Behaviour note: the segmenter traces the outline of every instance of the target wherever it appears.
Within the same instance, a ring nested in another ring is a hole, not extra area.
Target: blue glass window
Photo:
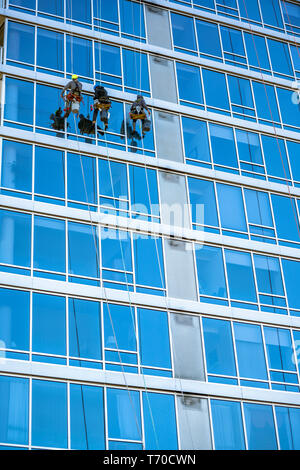
[[[253,89],[255,98],[257,113],[260,122],[264,124],[271,125],[275,122],[279,124],[280,120],[274,88],[272,85],[268,85],[260,83],[253,81]]]
[[[170,369],[171,367],[170,345],[168,323],[168,317],[166,312],[154,310],[150,310],[143,308],[139,308],[138,311],[139,336],[140,340],[140,350],[141,362],[143,366],[148,366],[158,368],[166,368]],[[147,374],[147,368],[142,370]]]
[[[267,354],[269,366],[272,369],[283,370],[296,371],[295,361],[294,357],[292,344],[291,335],[290,331],[286,329],[267,327],[265,325],[264,330],[265,338]]]
[[[80,71],[80,77],[81,81],[84,80],[84,77],[93,77],[93,62],[92,45],[92,41],[87,40],[82,38],[67,35],[66,42],[66,69],[69,74],[76,73],[76,71]],[[78,5],[81,3],[79,1]]]
[[[33,83],[6,77],[6,87],[5,108],[4,119],[32,125],[33,123],[33,101],[34,85]],[[28,130],[28,127],[20,127],[23,128]],[[49,123],[49,114],[48,116],[48,125]],[[22,106],[19,105],[22,103]]]
[[[91,23],[91,3],[89,2],[79,2],[76,0],[70,0],[66,2],[66,17],[77,22],[81,23],[80,26],[84,26],[84,23]]]
[[[4,210],[0,210],[0,262],[13,265],[29,267],[30,265],[31,241],[31,215],[23,213]]]
[[[29,402],[29,383],[28,379],[15,377],[11,377],[0,375],[0,413],[1,417],[0,424],[0,440],[3,443],[18,444],[28,445]]]
[[[41,68],[42,73],[44,68],[61,72],[63,72],[64,68],[64,35],[60,33],[39,28],[37,30],[37,66]]]
[[[191,105],[190,103],[203,104],[203,97],[201,80],[199,67],[189,65],[176,62],[176,66],[178,83],[179,94],[180,104]]]
[[[120,48],[107,44],[95,43],[95,57],[96,79],[102,81],[105,87],[105,83],[109,83],[113,89],[115,84],[121,86],[122,82],[121,61],[120,52]]]
[[[223,259],[222,254],[222,250],[221,248],[202,245],[196,245],[195,250],[197,267],[199,290],[200,295],[211,296],[225,298],[227,297],[227,291],[225,279]]]
[[[202,229],[209,231],[216,231],[212,227],[219,227],[218,219],[214,186],[214,183],[210,181],[188,177],[190,201],[193,224],[198,224],[193,228]]]
[[[68,199],[94,205],[97,204],[97,187],[96,164],[95,158],[74,154],[68,153],[67,160],[68,188]],[[72,206],[83,208],[83,206],[81,205],[69,203]]]
[[[29,347],[29,317],[30,299],[29,292],[0,288],[0,340],[1,348],[23,350],[28,351]]]
[[[222,320],[203,318],[203,329],[205,349],[206,356],[207,370],[208,374],[218,374],[236,376],[236,369],[231,328],[230,322]]]
[[[51,196],[55,198],[65,198],[65,182],[64,173],[65,169],[64,152],[44,147],[35,146],[35,180],[34,189],[35,193],[40,195]],[[56,202],[49,198],[41,198],[46,202]]]
[[[133,277],[132,274],[132,263],[131,240],[130,232],[105,228],[101,228],[101,243],[102,265],[102,275],[103,279],[113,281],[109,283],[104,281],[105,287],[120,288],[125,290],[129,289],[132,290]]]
[[[107,401],[108,423],[108,437],[117,439],[142,440],[141,422],[140,401],[139,392],[130,390],[120,389],[115,389],[107,388]]]
[[[243,426],[242,420],[241,407],[240,403],[220,400],[211,400],[212,419],[213,425],[215,448],[217,450],[244,450],[245,446]]]
[[[300,22],[300,12],[299,5],[285,1],[281,1],[282,6],[282,10],[286,26],[292,33],[293,34],[299,34]]]
[[[205,122],[195,119],[187,118],[182,116],[182,122],[184,142],[185,155],[186,159],[207,162],[211,162],[209,144],[208,139],[207,126]]]
[[[217,183],[217,191],[219,204],[221,227],[230,231],[223,232],[229,235],[234,235],[231,230],[242,232],[247,232],[247,226],[245,217],[245,213],[243,201],[242,191],[240,187]]]
[[[235,340],[239,372],[241,377],[256,379],[266,380],[268,379],[261,331],[260,326],[256,325],[240,323],[235,322],[234,325]]]
[[[33,379],[32,382],[32,445],[37,446],[63,448],[67,448],[67,387],[66,383],[54,382],[38,380]]]
[[[233,114],[234,117],[242,118],[246,117],[247,118],[255,117],[254,105],[253,100],[250,82],[251,81],[241,78],[228,75],[228,82]]]
[[[276,418],[278,430],[280,446],[281,450],[300,450],[300,408],[290,408],[279,406],[275,407],[276,414]]]
[[[271,211],[269,198],[268,193],[253,190],[245,189],[244,191],[247,210],[248,220],[250,224],[260,225],[267,226],[273,226],[272,216]]]
[[[126,49],[122,49],[123,61],[123,67],[124,81],[125,91],[133,93],[140,92],[142,91],[145,95],[150,95],[150,90],[149,77],[147,55],[145,54]]]
[[[105,450],[104,419],[103,388],[78,384],[70,384],[70,404],[71,426],[71,449],[92,450]]]
[[[221,26],[220,28],[224,53],[225,61],[231,63],[233,62],[241,64],[245,64],[246,60],[244,47],[242,33],[241,31],[226,27]]]
[[[293,76],[293,70],[291,61],[290,57],[288,44],[277,41],[272,39],[268,39],[268,44],[270,55],[273,71],[281,74]]]
[[[63,273],[66,271],[65,256],[65,222],[61,220],[37,216],[35,216],[34,221],[34,268],[41,270],[56,271]]]
[[[264,170],[262,154],[259,136],[258,134],[250,132],[237,129],[236,132],[236,137],[240,162],[243,175],[248,176],[251,172],[250,176],[259,177],[260,174],[264,174],[265,170]]]
[[[34,64],[34,27],[19,23],[8,21],[7,42],[7,63],[13,65],[18,65],[10,61],[22,62],[26,64]],[[24,68],[32,68],[28,67],[24,66]]]
[[[215,164],[220,166],[223,171],[227,169],[222,167],[231,167],[236,168],[238,167],[236,150],[233,131],[231,127],[224,126],[216,124],[209,124],[209,129],[210,133],[212,150],[213,160]]]
[[[191,52],[195,55],[195,51],[197,50],[193,18],[173,13],[171,13],[171,17],[173,36],[174,46],[175,50],[179,50],[186,49]]]
[[[245,189],[244,192],[250,233],[253,234],[252,239],[259,241],[273,242],[273,238],[275,237],[275,231],[273,227],[273,221],[270,204],[269,194],[261,191],[258,191]],[[259,237],[260,234],[263,237]]]
[[[50,295],[35,293],[33,293],[32,322],[32,350],[35,352],[49,354],[66,355],[66,314],[65,297],[61,297]],[[39,356],[39,361],[43,361],[43,356]]]
[[[129,169],[130,173],[131,207],[134,217],[139,217],[143,214],[150,214],[157,217],[159,216],[159,200],[157,178],[157,171],[148,168],[130,165]]]
[[[38,9],[40,13],[41,11],[40,16],[41,16],[58,21],[60,21],[58,17],[62,17],[64,14],[64,4],[63,0],[53,0],[50,2],[47,0],[38,0]]]
[[[244,32],[244,36],[247,53],[248,61],[251,69],[257,69],[264,72],[268,73],[270,69],[270,65],[268,53],[266,43],[265,37],[261,36],[255,35],[251,33]],[[255,0],[251,0],[252,3]]]
[[[244,406],[244,410],[248,443],[248,450],[276,450],[277,446],[272,406],[268,405],[245,403]]]
[[[23,191],[31,192],[32,188],[32,146],[27,144],[5,140],[3,140],[2,151],[2,166],[1,183],[2,187]]]
[[[230,110],[229,103],[225,76],[223,73],[212,71],[207,69],[203,69],[202,74],[203,72],[204,90],[205,90],[206,102],[208,109],[223,114],[229,114],[229,112],[219,111],[222,110]]]
[[[259,22],[261,21],[260,12],[258,2],[258,0],[238,0],[239,8],[241,17],[244,18],[249,21],[251,20]]]
[[[111,0],[109,3],[105,2],[101,2],[98,0],[93,0],[94,27],[96,26],[100,26],[100,29],[106,32],[112,32],[114,35],[114,31],[118,31],[119,27],[118,22],[119,24],[118,7],[118,0]]]
[[[136,291],[141,292],[150,293],[158,295],[163,295],[162,292],[156,289],[165,289],[165,279],[162,246],[162,240],[158,237],[152,237],[138,234],[134,234],[133,238],[134,244],[135,268],[136,282],[137,286]],[[151,264],[151,270],[148,269],[149,263]],[[148,288],[141,287],[143,286],[148,286]]]
[[[294,127],[299,128],[300,106],[295,105],[292,99],[292,91],[288,89],[285,89],[277,87],[277,92],[280,109],[283,123],[289,125],[284,127],[288,129],[295,130]]]
[[[199,50],[201,54],[210,56],[214,58],[217,57],[221,58],[222,56],[218,26],[217,24],[212,23],[200,20],[196,20],[196,26],[198,38]]]
[[[127,169],[125,164],[108,160],[98,159],[99,171],[99,183],[100,201],[100,205],[106,208],[129,210],[128,203],[129,199],[128,192]],[[126,215],[126,212],[120,211],[119,215]]]
[[[289,157],[290,162],[292,175],[294,180],[296,181],[300,181],[300,162],[299,158],[300,150],[300,143],[296,142],[288,141],[286,141]]]
[[[145,29],[143,9],[143,4],[126,0],[119,0],[120,12],[120,17],[122,36],[127,37],[130,39],[145,38]]]
[[[137,347],[136,336],[135,313],[133,308],[129,306],[103,303],[104,321],[104,340],[105,348],[123,350],[136,352]],[[118,361],[120,356],[115,356]]]
[[[284,296],[284,292],[282,279],[279,261],[279,259],[267,256],[259,255],[254,255],[254,261],[257,281],[258,287],[259,292],[272,295]]]
[[[282,196],[276,194],[272,194],[271,196],[274,213],[275,222],[277,231],[278,238],[282,239],[291,240],[299,243],[299,224],[296,207],[295,201],[293,198]]]
[[[102,360],[101,321],[101,307],[99,302],[97,302],[80,299],[69,298],[69,354],[74,357],[98,360]],[[83,362],[79,361],[75,364],[81,366]]]
[[[98,278],[99,276],[99,269],[96,251],[98,252],[98,237],[96,231],[96,227],[73,222],[69,222],[68,225],[69,260],[69,273],[77,275]]]
[[[174,396],[165,394],[143,392],[143,407],[144,417],[145,439],[145,447],[147,450],[154,449],[170,449],[168,450],[178,449],[177,438]]]
[[[267,172],[270,175],[280,178],[282,180],[276,179],[269,179],[275,181],[285,183],[287,179],[290,179],[290,175],[286,151],[284,143],[284,140],[269,136],[262,135],[262,142]]]
[[[260,0],[260,4],[264,23],[267,25],[273,26],[277,28],[282,28],[283,24],[280,10],[279,1],[277,0]]]
[[[225,254],[228,277],[230,295],[232,299],[243,301],[257,302],[251,257],[249,253],[230,250],[225,250]]]
[[[300,263],[292,260],[282,259],[282,264],[284,275],[285,282],[287,293],[288,301],[290,308],[300,309],[299,283],[300,269]]]
[[[50,116],[55,110],[54,106],[56,105],[58,109],[60,102],[60,92],[62,91],[57,88],[50,87],[43,85],[37,84],[36,89],[36,126],[45,128],[45,134],[51,134],[52,132],[48,130],[50,126]],[[34,104],[32,102],[31,106]]]

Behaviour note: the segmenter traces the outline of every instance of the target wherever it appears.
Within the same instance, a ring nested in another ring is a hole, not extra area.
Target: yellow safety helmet
[[[72,75],[72,79],[75,79],[73,80],[78,79],[78,75],[74,74]]]

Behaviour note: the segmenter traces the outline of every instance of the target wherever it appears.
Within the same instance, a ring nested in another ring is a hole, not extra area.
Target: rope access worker
[[[111,101],[108,96],[108,94],[106,90],[103,86],[95,85],[94,88],[94,98],[93,96],[94,101],[93,124],[95,124],[97,119],[97,116],[100,109],[100,119],[103,123],[106,131],[108,127],[108,120],[110,115],[109,110],[111,106]]]
[[[78,81],[78,76],[74,74],[72,76],[72,80],[67,83],[64,87],[61,93],[61,97],[66,102],[65,115],[62,117],[66,120],[72,111],[75,115],[79,113],[80,102],[82,101],[82,97],[81,93],[82,89],[82,83]],[[65,98],[63,93],[67,90],[70,90]]]
[[[146,103],[142,95],[137,95],[137,99],[135,100],[131,106],[129,115],[132,120],[133,132],[134,134],[136,126],[136,122],[139,118],[140,119],[142,123],[142,137],[144,137],[145,133],[146,132],[150,131],[151,125],[151,121],[148,119],[146,119],[146,112],[144,111],[147,111],[149,116],[150,116],[150,111],[146,104]]]

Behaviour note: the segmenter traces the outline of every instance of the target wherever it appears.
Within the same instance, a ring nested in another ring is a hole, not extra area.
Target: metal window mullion
[[[28,377],[29,387],[28,386],[29,391],[28,402],[29,400],[28,407],[28,440],[29,450],[31,449],[32,443],[32,377]]]
[[[266,367],[270,390],[272,390],[271,384],[271,380],[270,371],[271,366],[269,363],[269,357],[268,357],[266,344],[264,328],[265,326],[264,324],[260,324],[261,333],[263,346],[265,358]],[[279,345],[278,345],[279,347],[281,346]]]
[[[296,353],[297,348],[296,347],[294,337],[294,331],[298,331],[299,333],[299,330],[293,330],[292,328],[288,331],[290,331],[291,339],[291,343],[293,351],[293,355],[292,362],[294,359],[294,362],[298,378],[298,386],[299,384],[299,367],[298,356]]]
[[[204,381],[207,382],[208,382],[208,371],[206,355],[205,343],[204,339],[204,335],[203,318],[209,318],[202,315],[200,315],[199,318],[200,334],[200,338],[201,344],[202,354],[204,369]]]
[[[222,255],[224,274],[225,280],[227,292],[227,300],[229,303],[230,308],[231,306],[231,297],[230,292],[228,275],[227,270],[226,256],[225,251],[225,247],[223,246],[221,246]]]
[[[248,439],[246,421],[244,409],[244,402],[242,398],[241,401],[239,401],[241,413],[243,430],[244,434],[245,449],[248,450],[249,450],[249,446]]]
[[[71,413],[70,394],[70,388],[71,386],[70,381],[66,380],[67,392],[67,448],[70,449],[71,449]],[[83,387],[82,383],[80,386]]]
[[[209,423],[212,446],[212,449],[215,450],[215,443],[214,428],[213,424],[212,413],[211,402],[212,398],[207,396],[208,407],[208,411]]]
[[[146,450],[145,449],[146,447],[145,434],[144,413],[143,405],[144,403],[144,394],[146,394],[148,395],[148,392],[146,388],[144,392],[141,388],[139,391],[140,404],[140,408],[141,426],[141,434],[140,439],[142,442],[142,449]],[[155,429],[154,427],[154,432],[156,432]],[[150,404],[149,402],[149,406],[150,408]],[[147,398],[148,401],[148,396]]]
[[[108,432],[108,420],[107,399],[107,392],[108,394],[107,386],[103,386],[103,405],[104,411],[103,409],[104,415],[104,423],[105,441],[105,445],[107,451],[109,449]]]
[[[237,352],[235,334],[234,325],[234,321],[228,320],[226,321],[229,321],[231,331],[233,348],[235,361],[236,369],[236,376],[238,380],[238,386],[242,386],[240,384],[240,374],[239,367],[238,356]]]

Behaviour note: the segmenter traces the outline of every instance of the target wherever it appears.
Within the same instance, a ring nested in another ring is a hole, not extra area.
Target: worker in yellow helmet
[[[72,111],[75,115],[79,113],[80,102],[82,101],[82,97],[81,93],[82,89],[82,83],[78,81],[78,76],[75,74],[72,75],[72,80],[67,83],[64,87],[61,93],[61,97],[63,98],[66,103],[65,112],[64,118],[68,118],[69,115]],[[65,97],[64,94],[66,90],[70,90]]]

